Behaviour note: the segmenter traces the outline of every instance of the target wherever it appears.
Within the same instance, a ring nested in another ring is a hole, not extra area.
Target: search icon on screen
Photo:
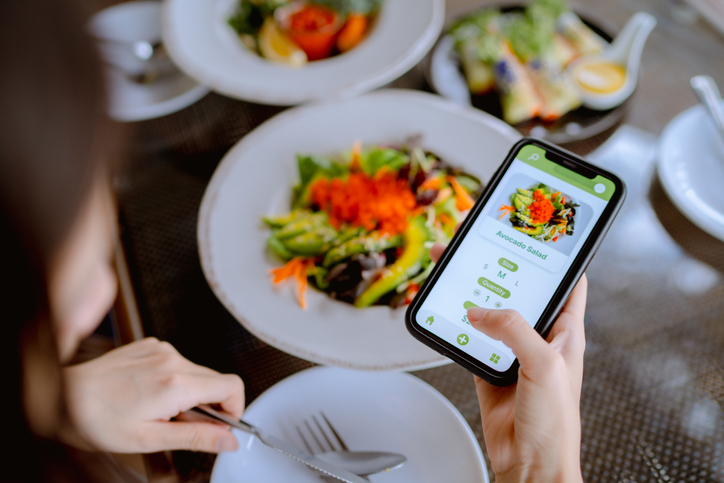
[[[536,153],[532,153],[528,158],[528,160],[533,160],[535,161],[539,159],[539,155]]]

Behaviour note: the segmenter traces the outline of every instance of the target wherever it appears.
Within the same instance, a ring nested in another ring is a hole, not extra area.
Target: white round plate
[[[126,122],[139,121],[161,117],[181,110],[196,102],[208,93],[209,89],[181,72],[161,78],[150,84],[139,84],[130,80],[121,72],[114,68],[107,68],[107,81],[109,85],[109,115],[117,121]]]
[[[159,117],[176,112],[196,102],[210,91],[180,71],[163,77],[150,84],[141,84],[131,81],[120,68],[108,65],[105,69],[109,95],[109,115],[115,120],[124,122],[145,120]],[[161,1],[134,1],[114,5],[98,12],[90,20],[88,26],[91,33],[99,41],[102,54],[118,56],[119,52],[123,54],[124,44],[129,52],[120,59],[132,71],[138,69],[144,70],[143,61],[134,58],[131,54],[132,43],[136,41],[153,41],[160,38],[161,32],[160,18],[161,14]]]
[[[300,153],[336,153],[349,150],[356,139],[366,145],[402,143],[412,135],[422,135],[422,145],[453,165],[460,166],[487,182],[519,136],[512,128],[493,117],[470,108],[453,104],[437,96],[417,91],[384,90],[348,100],[297,107],[277,115],[248,134],[227,153],[211,179],[201,204],[198,226],[198,240],[202,268],[209,284],[219,299],[246,329],[265,342],[295,356],[317,363],[363,370],[413,370],[436,366],[450,361],[409,336],[404,324],[404,310],[380,306],[358,309],[313,289],[307,290],[307,309],[302,311],[297,300],[293,280],[273,287],[269,271],[282,263],[267,251],[266,242],[270,232],[261,221],[261,216],[286,213],[290,210],[292,186],[298,183],[296,155]]]
[[[300,68],[293,68],[281,63],[266,60],[251,52],[242,45],[235,31],[227,25],[227,20],[238,4],[238,0],[166,0],[162,20],[164,42],[173,59],[182,69],[202,83],[227,96],[265,104],[282,105],[293,105],[312,100],[333,100],[360,94],[387,84],[406,72],[421,60],[437,39],[444,21],[444,0],[385,0],[371,32],[362,43],[347,53],[328,59],[312,62]]]
[[[409,459],[401,468],[371,476],[371,482],[420,483],[454,482],[459,483],[485,483],[489,482],[485,462],[478,443],[466,421],[454,406],[431,386],[411,375],[396,373],[369,373],[332,368],[318,367],[300,372],[278,383],[264,393],[247,408],[243,419],[302,449],[304,445],[295,428],[322,410],[351,450],[387,451],[403,454]],[[236,452],[220,454],[216,461],[211,477],[211,483],[254,482],[275,483],[318,483],[321,479],[304,465],[262,444],[258,439],[238,430],[233,430],[241,446]]]
[[[658,172],[663,186],[672,201],[682,213],[701,229],[724,242],[724,163],[724,143],[702,105],[696,105],[676,116],[663,131],[658,145]]]

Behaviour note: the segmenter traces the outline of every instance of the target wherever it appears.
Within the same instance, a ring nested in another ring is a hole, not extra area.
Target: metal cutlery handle
[[[208,418],[221,422],[256,436],[260,437],[259,432],[256,427],[240,419],[237,420],[219,411],[217,411],[207,405],[202,404],[190,410],[194,412],[203,415]]]

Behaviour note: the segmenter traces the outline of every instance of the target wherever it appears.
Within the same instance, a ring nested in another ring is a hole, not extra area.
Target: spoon
[[[607,110],[619,105],[633,93],[638,81],[641,56],[646,39],[656,24],[656,19],[650,14],[643,12],[638,12],[632,16],[610,45],[603,52],[581,56],[570,63],[566,70],[568,74],[578,88],[580,97],[586,107],[597,110]]]
[[[332,451],[328,452],[314,454],[316,457],[336,466],[344,469],[359,476],[366,476],[381,472],[398,468],[406,462],[407,458],[403,455],[395,453],[385,452],[357,451]]]
[[[701,102],[707,109],[720,135],[724,140],[724,109],[722,106],[723,102],[716,84],[714,80],[709,76],[703,75],[699,75],[691,78],[690,83],[692,88]]]

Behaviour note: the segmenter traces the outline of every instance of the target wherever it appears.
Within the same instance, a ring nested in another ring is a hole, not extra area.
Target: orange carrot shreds
[[[555,209],[551,201],[545,196],[541,190],[536,190],[533,194],[533,202],[529,207],[530,213],[530,217],[534,224],[543,224],[548,222],[552,217],[555,211]]]
[[[350,171],[360,171],[361,169],[360,159],[361,149],[362,145],[360,140],[356,140],[353,144],[352,149],[350,167]]]
[[[419,189],[424,190],[432,189],[435,190],[440,190],[442,186],[443,180],[443,176],[434,176],[429,178],[428,178],[420,185]]]
[[[304,259],[299,268],[295,274],[299,302],[302,309],[306,309],[306,302],[305,298],[307,286],[307,274],[310,263],[310,261],[313,266],[313,259]]]
[[[452,186],[456,197],[456,208],[461,211],[466,211],[473,207],[474,201],[464,188],[462,187],[454,176],[448,176],[447,179]]]
[[[277,268],[271,270],[270,273],[274,276],[273,283],[277,284],[286,279],[295,275],[298,270],[301,263],[304,259],[300,258],[293,258],[284,265],[284,266]]]
[[[449,224],[455,225],[455,221],[452,217],[445,213],[441,213],[438,215],[438,219],[442,224],[449,225],[451,225]]]
[[[501,205],[501,208],[498,210],[503,212],[501,214],[498,219],[501,219],[509,213],[513,214],[516,210],[517,209],[513,206],[505,205]]]
[[[307,276],[309,269],[314,266],[314,259],[297,257],[292,259],[283,266],[269,271],[274,277],[273,282],[275,285],[289,278],[294,277],[297,288],[299,301],[302,308],[306,308],[305,294],[307,287]]]
[[[332,226],[340,226],[344,223],[364,227],[368,232],[376,229],[385,234],[400,234],[407,228],[408,217],[418,212],[416,200],[406,180],[398,179],[394,173],[385,172],[378,177],[371,178],[361,172],[350,174],[347,179],[335,178],[331,180],[321,179],[313,183],[310,189],[312,203],[328,213]]]

